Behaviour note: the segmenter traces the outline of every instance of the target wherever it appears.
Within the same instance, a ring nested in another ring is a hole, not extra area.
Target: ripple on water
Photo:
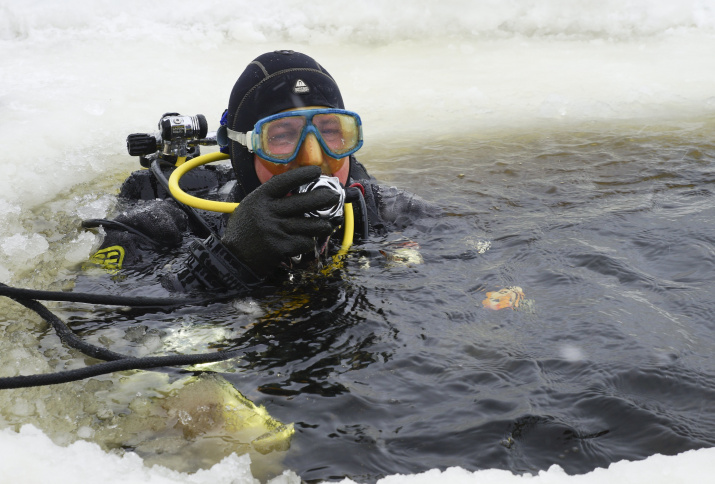
[[[93,341],[136,352],[175,348],[239,348],[244,353],[223,376],[282,423],[295,422],[295,433],[283,463],[307,480],[351,478],[372,483],[383,475],[457,466],[469,469],[498,468],[534,473],[559,463],[568,473],[584,473],[622,459],[640,459],[656,453],[672,454],[714,444],[715,422],[709,403],[715,400],[714,336],[715,295],[711,288],[715,257],[712,199],[712,121],[705,120],[700,128],[594,125],[502,133],[492,139],[454,138],[428,151],[412,146],[401,151],[399,184],[446,208],[450,216],[425,221],[390,237],[368,241],[332,278],[308,278],[249,301],[184,308],[171,313],[63,307],[62,313],[76,330]],[[54,401],[48,389],[2,394],[1,417],[12,424],[31,421],[65,435],[101,440],[103,424],[94,416],[136,412],[119,395],[118,375],[90,385],[75,384],[57,392],[68,405],[51,409],[60,417],[42,420],[39,401]],[[21,344],[23,357],[59,367],[77,359],[38,321],[7,317],[4,334],[19,333],[0,340],[0,354],[11,355],[9,344]],[[515,285],[524,290],[524,304],[515,309],[490,310],[481,306],[487,292]],[[151,274],[128,274],[129,280],[103,280],[98,290],[150,292]],[[381,253],[403,242],[417,241],[422,260],[401,264]],[[147,398],[161,398],[167,383],[148,379],[138,386]],[[96,279],[78,280],[76,288],[97,288]],[[114,402],[111,410],[91,403]]]

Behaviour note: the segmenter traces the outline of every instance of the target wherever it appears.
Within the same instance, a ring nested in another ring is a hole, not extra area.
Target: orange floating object
[[[521,288],[517,286],[512,286],[496,291],[486,293],[486,298],[482,302],[483,306],[490,309],[497,310],[508,308],[517,309],[524,298],[524,294]]]

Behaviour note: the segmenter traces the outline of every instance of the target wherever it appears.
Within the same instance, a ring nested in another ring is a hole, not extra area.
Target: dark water
[[[246,350],[237,371],[223,376],[250,399],[265,406],[276,420],[295,423],[296,432],[283,464],[308,481],[348,478],[370,483],[385,475],[459,466],[470,470],[497,468],[530,474],[557,464],[573,475],[618,461],[715,446],[715,297],[711,288],[715,266],[715,143],[711,138],[715,119],[665,125],[584,126],[524,133],[446,139],[433,147],[367,152],[362,161],[381,179],[417,193],[444,208],[445,216],[420,222],[401,233],[373,240],[355,251],[341,272],[290,286],[255,303],[256,313],[226,303],[172,314],[100,314],[107,323],[90,331],[75,314],[75,328],[97,341],[103,332],[144,321],[166,329],[178,320],[225,329],[231,334],[222,345]],[[481,305],[486,292],[516,285],[525,295],[519,309],[490,310]],[[380,255],[393,241],[418,241],[424,264],[398,264]]]
[[[426,152],[411,152],[390,163],[395,180],[447,208],[450,215],[401,234],[419,242],[426,263],[410,267],[349,267],[344,281],[319,287],[309,305],[271,322],[272,337],[251,358],[250,372],[232,378],[237,386],[259,390],[251,395],[267,405],[277,417],[296,422],[298,432],[286,464],[307,480],[349,476],[365,482],[393,472],[413,473],[437,467],[499,468],[532,473],[558,463],[569,473],[583,473],[622,459],[637,459],[715,445],[715,298],[711,289],[715,264],[714,143],[709,137],[713,121],[674,128],[630,126],[619,132],[571,131],[484,141],[455,140]],[[509,286],[521,286],[526,298],[520,309],[494,311],[481,307],[485,292]],[[490,249],[481,254],[479,241],[490,241]]]

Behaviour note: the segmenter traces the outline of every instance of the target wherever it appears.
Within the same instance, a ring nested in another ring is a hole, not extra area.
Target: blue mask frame
[[[348,110],[329,108],[317,108],[301,110],[288,111],[269,116],[258,121],[254,126],[254,130],[244,133],[233,131],[222,125],[219,131],[225,130],[224,134],[219,132],[217,138],[221,146],[228,145],[228,139],[233,140],[246,147],[250,152],[254,152],[261,158],[276,164],[288,164],[295,159],[309,132],[313,133],[325,153],[336,160],[350,155],[358,151],[363,143],[363,136],[361,119],[357,113]],[[287,158],[276,158],[265,152],[261,144],[261,135],[264,124],[288,117],[302,117],[306,118],[306,124],[297,143],[294,152]],[[347,115],[355,119],[358,131],[358,139],[356,146],[343,153],[336,153],[331,150],[316,127],[312,123],[313,117],[318,114],[334,114],[332,113]]]

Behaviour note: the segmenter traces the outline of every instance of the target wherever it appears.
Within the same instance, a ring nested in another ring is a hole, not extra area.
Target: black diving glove
[[[273,177],[246,196],[230,217],[221,242],[256,273],[265,275],[271,272],[290,257],[315,251],[315,238],[325,238],[334,231],[334,227],[327,219],[306,217],[305,213],[328,208],[339,202],[339,195],[331,190],[316,190],[287,197],[290,192],[295,192],[302,185],[318,179],[321,173],[320,167],[310,166],[295,169]]]

